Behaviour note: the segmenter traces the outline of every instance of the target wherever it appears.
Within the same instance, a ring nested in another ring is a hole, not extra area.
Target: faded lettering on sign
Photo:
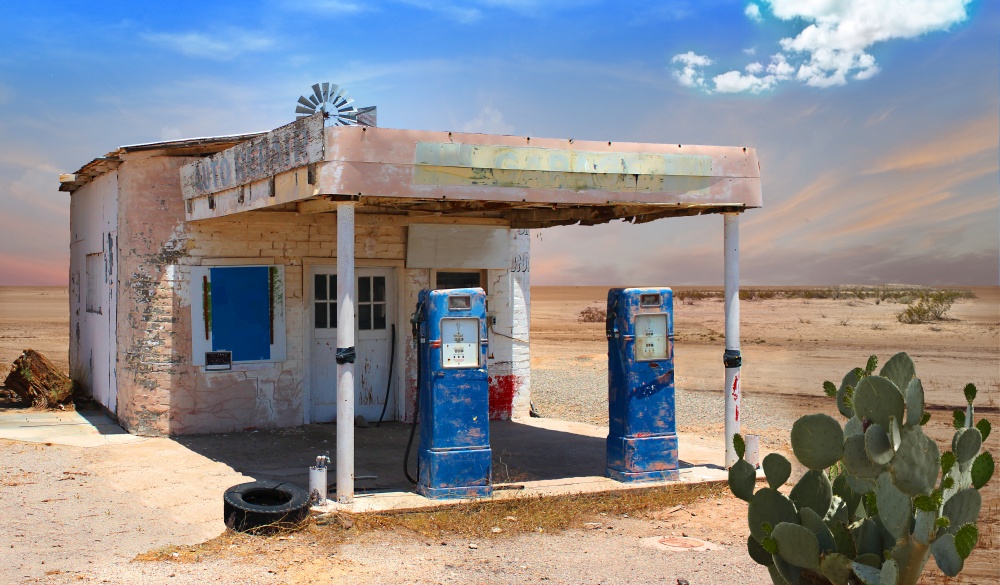
[[[547,189],[598,190],[616,192],[670,192],[707,193],[711,187],[712,173],[712,157],[703,155],[617,152],[588,152],[545,148],[422,142],[417,144],[413,181],[417,184],[440,185],[513,187]]]
[[[181,173],[183,195],[186,199],[230,189],[272,176],[276,174],[322,160],[323,154],[323,119],[320,113],[284,126],[223,151],[184,166]]]

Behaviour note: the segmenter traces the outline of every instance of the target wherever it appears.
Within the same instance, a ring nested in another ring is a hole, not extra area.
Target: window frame
[[[212,301],[210,288],[212,270],[235,268],[267,268],[270,280],[270,321],[273,335],[269,347],[269,355],[266,359],[244,360],[233,360],[234,370],[236,365],[270,364],[286,360],[286,294],[287,282],[283,265],[269,264],[261,264],[213,263],[208,265],[195,266],[191,267],[189,286],[191,299],[192,365],[204,367],[206,364],[205,353],[213,351],[211,308]],[[210,304],[206,308],[206,300]],[[208,283],[209,289],[204,288]]]

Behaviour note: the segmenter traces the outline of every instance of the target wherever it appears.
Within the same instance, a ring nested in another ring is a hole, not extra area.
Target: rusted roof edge
[[[265,131],[251,133],[210,137],[200,137],[187,139],[128,145],[121,146],[117,150],[110,152],[87,163],[74,173],[60,175],[60,191],[71,193],[84,186],[97,176],[116,169],[121,163],[123,154],[156,150],[167,150],[166,156],[177,156],[199,154],[211,154],[267,133]]]

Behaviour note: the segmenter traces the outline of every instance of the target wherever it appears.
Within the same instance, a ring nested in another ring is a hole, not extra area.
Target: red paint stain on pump
[[[506,420],[511,418],[513,400],[519,381],[519,376],[509,375],[489,376],[489,416],[490,420]]]

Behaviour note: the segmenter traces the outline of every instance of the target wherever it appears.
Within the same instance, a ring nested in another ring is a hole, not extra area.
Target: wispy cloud
[[[938,138],[914,144],[910,143],[902,144],[899,148],[876,161],[863,173],[870,174],[933,168],[949,165],[981,153],[1000,150],[997,139],[1000,132],[1000,117],[994,114],[980,119],[975,119],[952,131]]]
[[[270,50],[276,43],[264,33],[235,28],[227,28],[211,32],[194,31],[173,33],[146,33],[141,35],[143,39],[151,43],[180,53],[190,57],[197,57],[223,61],[232,59],[244,53]]]
[[[462,128],[464,132],[484,133],[493,134],[513,134],[514,130],[513,126],[505,121],[502,112],[491,105],[484,105],[475,119],[464,124]]]
[[[758,93],[772,89],[780,82],[795,80],[810,86],[822,88],[844,85],[850,80],[863,80],[871,78],[879,72],[879,67],[869,49],[877,43],[898,39],[913,39],[932,32],[944,31],[968,18],[966,9],[972,0],[910,0],[906,2],[873,2],[869,0],[844,0],[836,2],[804,2],[800,0],[762,0],[776,19],[806,25],[793,37],[782,38],[778,43],[781,50],[771,56],[771,66],[753,62],[742,70],[731,70],[712,77],[712,84],[686,84],[684,80],[705,78],[703,70],[709,63],[692,72],[690,63],[682,61],[682,68],[675,73],[681,84],[708,92],[729,93]],[[765,18],[757,3],[748,3],[743,11],[749,20],[760,22]]]

